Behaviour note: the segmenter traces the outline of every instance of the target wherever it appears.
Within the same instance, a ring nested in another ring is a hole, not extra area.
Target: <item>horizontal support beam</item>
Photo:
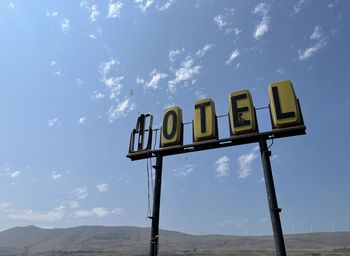
[[[234,146],[259,142],[262,139],[273,139],[294,136],[302,135],[306,134],[306,126],[302,125],[298,126],[286,128],[276,129],[272,131],[252,133],[241,135],[234,135],[228,138],[220,139],[209,140],[185,145],[172,146],[153,150],[147,150],[130,153],[126,156],[133,161],[152,157],[161,156],[166,156],[178,154],[188,153],[205,150]]]

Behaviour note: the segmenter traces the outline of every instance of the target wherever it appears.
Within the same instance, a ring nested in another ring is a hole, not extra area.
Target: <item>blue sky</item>
[[[350,176],[348,161],[350,91],[347,84],[349,80],[350,4],[346,0],[312,1],[215,1],[153,0],[119,1],[113,0],[87,1],[1,1],[0,8],[0,67],[1,71],[0,124],[0,231],[15,226],[32,224],[44,227],[67,227],[81,225],[119,225],[150,226],[147,217],[147,161],[131,161],[126,158],[130,133],[135,124],[139,112],[151,112],[154,116],[155,126],[160,126],[162,109],[171,104],[182,107],[184,122],[192,121],[195,100],[205,97],[213,98],[218,116],[228,113],[228,93],[242,89],[250,90],[256,108],[268,105],[268,85],[272,82],[288,79],[292,81],[301,104],[308,135],[274,140],[272,162],[279,206],[283,209],[281,216],[284,233],[293,233],[350,230],[349,182]],[[255,143],[237,147],[166,157],[164,161],[160,227],[197,234],[213,233],[251,235],[272,234],[260,158]],[[270,119],[267,111],[259,111],[258,118],[260,130],[270,130]],[[220,137],[228,137],[228,120],[221,119],[219,123]],[[185,142],[190,143],[192,127],[185,127]]]

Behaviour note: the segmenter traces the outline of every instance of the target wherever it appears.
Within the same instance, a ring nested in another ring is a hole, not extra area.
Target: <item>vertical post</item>
[[[265,182],[266,189],[268,201],[270,214],[272,225],[277,256],[286,256],[286,253],[284,241],[282,229],[279,213],[282,211],[278,208],[277,199],[274,184],[270,160],[271,153],[268,149],[266,139],[261,139],[259,142],[261,157],[263,167]]]
[[[157,155],[156,158],[156,165],[152,167],[156,168],[155,169],[155,183],[154,192],[153,203],[152,218],[151,216],[152,222],[151,232],[150,249],[150,256],[157,256],[158,254],[159,232],[160,200],[161,196],[161,188],[162,172],[162,168],[163,156]]]

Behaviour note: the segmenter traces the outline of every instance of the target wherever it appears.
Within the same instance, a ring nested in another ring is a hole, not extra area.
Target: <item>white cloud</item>
[[[257,151],[259,147],[254,147],[249,153],[241,155],[238,159],[239,170],[238,171],[238,178],[245,178],[251,175],[253,161],[258,157]]]
[[[96,22],[98,16],[102,14],[101,13],[98,9],[98,6],[97,5],[93,5],[91,8],[87,8],[90,12],[89,18],[90,22]]]
[[[15,7],[14,3],[12,2],[10,2],[7,6],[9,10],[13,10]]]
[[[145,80],[141,78],[137,77],[136,79],[136,83],[139,84],[144,84],[145,82]]]
[[[209,96],[207,94],[202,92],[203,91],[196,90],[195,93],[195,97],[196,95],[197,99],[201,99],[206,98]]]
[[[113,58],[112,58],[108,61],[104,62],[99,65],[99,71],[104,77],[109,74],[114,65],[119,64],[120,64],[120,62]]]
[[[123,101],[120,102],[116,105],[110,107],[108,111],[108,115],[109,123],[111,123],[115,121],[121,117],[126,116],[128,113],[136,108],[136,106],[133,102],[133,104],[130,104],[130,99],[126,97]]]
[[[11,178],[15,178],[19,176],[21,172],[19,171],[16,171],[9,173],[9,175]]]
[[[185,49],[183,48],[179,49],[169,51],[169,59],[172,63],[173,62],[176,60],[176,56],[184,52]]]
[[[61,76],[60,75],[62,74],[61,71],[62,70],[58,70],[54,72],[53,75]]]
[[[227,65],[231,64],[240,54],[238,49],[235,49],[231,54],[229,58],[226,62]]]
[[[18,220],[36,221],[43,222],[54,222],[60,220],[62,220],[65,214],[65,207],[62,205],[58,207],[46,212],[44,211],[35,211],[31,209],[27,209],[22,211],[21,212],[9,215],[10,218]]]
[[[300,50],[298,51],[299,59],[300,60],[305,60],[315,55],[326,43],[324,42],[317,42],[316,44],[311,47],[305,49],[304,51]]]
[[[260,22],[256,28],[256,29],[253,36],[254,36],[255,39],[260,39],[267,31],[268,33],[269,27],[269,21],[270,21],[269,17],[265,16]]]
[[[104,98],[106,96],[100,92],[96,91],[94,91],[91,96],[91,99],[94,100],[99,100]]]
[[[110,99],[114,99],[115,98],[119,95],[122,88],[122,86],[121,81],[125,78],[122,76],[118,76],[112,77],[114,76],[109,76],[109,74],[114,66],[120,63],[112,57],[109,61],[104,62],[99,65],[99,71],[102,76],[100,79],[101,82],[103,82],[109,91],[110,95],[109,94]]]
[[[110,210],[107,208],[99,207],[88,210],[79,210],[74,212],[74,217],[77,218],[96,217],[102,218],[112,214],[118,214],[122,213],[122,209],[117,208],[117,209]]]
[[[53,59],[50,63],[50,67],[51,65],[53,67],[57,65],[57,62],[54,60]]]
[[[58,118],[54,118],[50,120],[48,120],[48,126],[51,127],[57,125],[55,124],[59,124],[59,122]]]
[[[180,168],[174,169],[173,171],[173,175],[179,177],[184,178],[188,176],[189,174],[193,172],[195,165],[193,164],[187,164],[185,165]]]
[[[77,120],[77,123],[81,125],[85,124],[85,123],[87,119],[87,117],[85,116],[81,117]]]
[[[223,178],[229,176],[230,168],[230,159],[226,156],[221,156],[215,163],[215,167],[216,177],[221,178]]]
[[[220,30],[221,30],[228,24],[225,21],[223,16],[222,15],[218,15],[213,18],[213,19],[215,23],[216,23]]]
[[[256,6],[255,7],[253,11],[253,14],[257,14],[262,16],[266,16],[269,13],[270,9],[270,5],[266,3],[260,3]]]
[[[79,203],[76,201],[73,201],[69,202],[69,207],[72,209],[78,208],[79,207]]]
[[[107,17],[109,18],[113,18],[120,17],[120,11],[123,6],[123,3],[122,3],[118,1],[116,2],[110,1],[110,3],[108,5],[108,12]]]
[[[329,4],[328,3],[328,8],[332,9],[337,5],[338,1],[339,0],[334,0],[334,1]]]
[[[64,33],[68,33],[70,30],[70,20],[67,18],[65,18],[61,21],[60,26],[61,24],[61,28]]]
[[[293,10],[293,14],[298,14],[300,11],[302,6],[305,2],[305,0],[301,0],[296,4],[294,5]]]
[[[154,0],[136,0],[134,1],[142,11],[143,12],[145,12],[154,2]]]
[[[178,83],[187,81],[193,78],[194,75],[199,73],[201,66],[197,65],[194,65],[194,61],[191,56],[187,56],[183,62],[181,64],[180,68],[175,71],[175,79],[168,81],[168,86],[170,91],[172,92],[176,91],[176,86]]]
[[[327,37],[324,36],[322,32],[322,30],[320,26],[315,26],[314,30],[310,37],[310,40],[315,41],[315,42],[312,46],[307,48],[304,50],[298,50],[298,59],[301,60],[305,60],[313,56],[322,48],[327,44]]]
[[[218,225],[219,227],[224,228],[225,228],[234,224],[235,223],[231,220],[224,220],[226,221],[219,222]]]
[[[7,202],[0,202],[0,211],[3,211],[7,209],[11,206],[11,204]]]
[[[76,188],[70,192],[73,194],[79,199],[83,199],[87,197],[88,196],[87,187],[86,186],[80,187]]]
[[[104,183],[100,183],[102,184],[99,184],[95,187],[97,188],[99,192],[107,192],[108,190],[108,184]]]
[[[261,21],[259,23],[256,28],[254,33],[253,36],[256,40],[260,39],[263,35],[267,33],[269,29],[270,18],[268,15],[269,12],[271,7],[270,6],[269,4],[265,3],[260,3],[254,8],[253,13],[254,14],[256,14],[262,17]]]
[[[236,10],[232,9],[225,8],[224,13],[218,15],[213,18],[214,22],[218,27],[219,29],[224,31],[227,34],[232,33],[230,32],[235,31],[235,35],[237,36],[238,35],[240,31],[239,28],[233,26],[232,16],[233,18],[235,11]]]
[[[167,2],[160,6],[161,5],[157,5],[157,7],[156,7],[158,11],[164,11],[171,7],[175,2],[175,0],[168,0]]]
[[[284,74],[285,72],[285,70],[281,68],[279,68],[275,71],[280,74]]]
[[[46,11],[46,16],[51,17],[52,16],[53,17],[58,16],[59,13],[56,11],[51,11],[53,12]]]
[[[315,26],[314,30],[310,37],[311,40],[320,40],[323,35],[321,31],[321,27],[319,26]]]
[[[137,77],[136,82],[138,84],[143,84],[145,88],[148,88],[157,89],[158,87],[159,82],[163,79],[167,78],[169,76],[165,73],[158,72],[156,69],[154,69],[150,72],[149,76],[151,77],[149,81],[148,82],[141,78]]]
[[[81,78],[77,78],[76,81],[77,86],[78,85],[82,85],[83,83],[83,82]]]
[[[207,52],[209,50],[213,47],[213,44],[206,44],[203,48],[197,51],[196,54],[198,57],[203,57]]]
[[[53,172],[52,173],[51,178],[52,180],[56,180],[60,178],[61,176],[61,174],[60,174],[55,171]]]

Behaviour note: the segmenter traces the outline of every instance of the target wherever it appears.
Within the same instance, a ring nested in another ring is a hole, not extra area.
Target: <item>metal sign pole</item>
[[[268,201],[270,214],[272,225],[275,243],[276,251],[276,256],[286,256],[286,253],[284,241],[282,229],[279,213],[282,211],[278,208],[277,199],[274,184],[272,173],[271,165],[270,161],[271,151],[268,150],[266,139],[261,139],[259,142],[262,162],[264,173],[265,182]]]
[[[156,168],[155,169],[155,184],[154,191],[153,204],[152,217],[150,217],[152,220],[151,234],[150,247],[150,256],[157,256],[158,254],[159,232],[160,200],[161,196],[161,188],[162,172],[162,168],[163,156],[157,155],[156,160],[156,165],[152,167]]]

